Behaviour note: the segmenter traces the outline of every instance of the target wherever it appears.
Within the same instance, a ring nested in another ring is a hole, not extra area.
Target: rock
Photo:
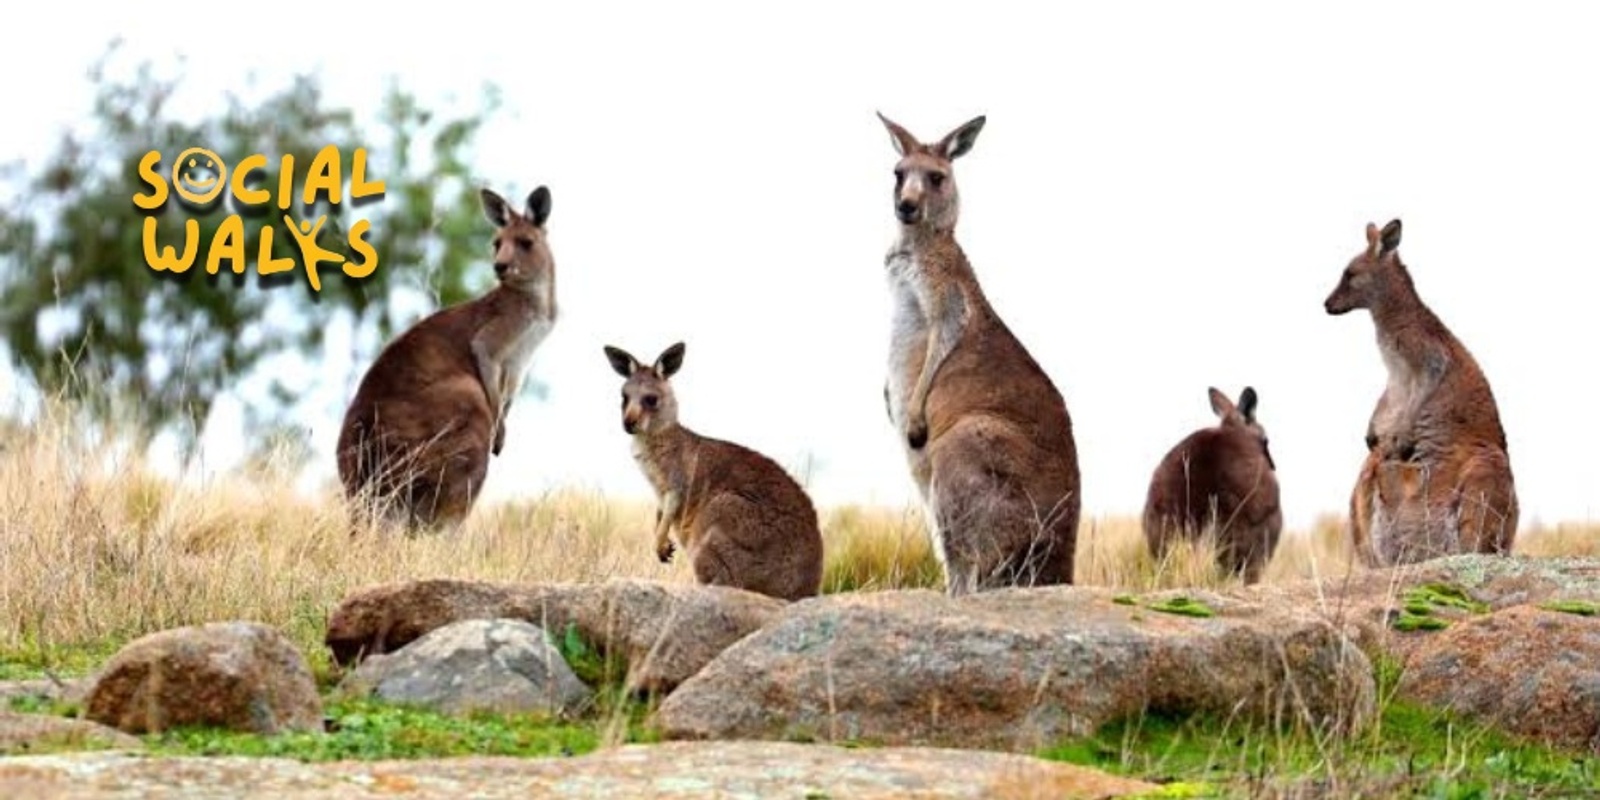
[[[143,745],[137,738],[103,725],[91,721],[40,714],[29,714],[0,711],[0,755],[9,755],[67,750],[102,749],[140,749]],[[1,792],[0,796],[19,796]]]
[[[56,679],[39,679],[0,681],[0,708],[8,707],[12,701],[25,698],[41,701],[58,701],[70,703],[81,703],[91,683],[87,678],[70,678]]]
[[[1340,626],[1371,658],[1388,657],[1403,663],[1422,645],[1457,622],[1502,609],[1560,599],[1600,602],[1600,558],[1550,558],[1462,554],[1391,568],[1369,570],[1360,568],[1315,580],[1259,585],[1227,593],[1246,601],[1306,608]],[[1426,602],[1433,625],[1406,630],[1397,629],[1408,602],[1419,590],[1457,591],[1472,609]]]
[[[293,730],[322,730],[322,707],[310,669],[303,656],[278,630],[260,623],[235,621],[172,629],[144,636],[123,647],[99,673],[86,699],[86,717],[130,733],[158,732],[174,726],[200,725],[267,734]]]
[[[926,590],[831,596],[796,603],[779,619],[734,645],[662,702],[654,720],[668,739],[815,739],[1027,749],[1092,732],[1108,722],[1143,712],[1243,714],[1261,721],[1303,719],[1318,724],[1358,728],[1373,714],[1375,689],[1370,661],[1328,622],[1298,609],[1249,604],[1210,593],[1162,592],[1131,600],[1094,587],[1052,587],[1001,590],[953,598]],[[1155,604],[1189,613],[1155,611]]]
[[[593,694],[575,675],[543,629],[521,620],[477,620],[460,621],[435,629],[393,653],[368,657],[345,681],[342,690],[371,695],[390,702],[420,706],[452,714],[465,714],[480,710],[507,713],[571,714],[586,707]]]
[[[1398,687],[1401,697],[1455,712],[1477,721],[1561,747],[1600,752],[1600,618],[1549,610],[1524,605],[1458,622],[1426,640],[1407,661]]]
[[[514,618],[540,626],[559,639],[571,624],[583,640],[608,657],[619,658],[627,664],[627,687],[662,693],[671,691],[728,646],[773,618],[786,603],[756,593],[725,587],[615,579],[602,584],[544,584],[524,585],[448,580],[427,580],[380,585],[358,590],[347,596],[331,614],[325,641],[339,665],[353,664],[366,655],[391,652],[444,625],[466,619]]]
[[[120,797],[252,797],[314,799],[396,797],[429,800],[436,798],[601,798],[624,797],[679,798],[734,797],[884,800],[915,797],[924,800],[1069,800],[1124,797],[1155,791],[1159,786],[1086,768],[1003,753],[893,748],[862,749],[770,742],[681,743],[630,745],[573,758],[465,758],[371,762],[306,763],[278,758],[181,758],[137,759],[106,754],[35,756],[0,760],[0,796],[80,800]]]

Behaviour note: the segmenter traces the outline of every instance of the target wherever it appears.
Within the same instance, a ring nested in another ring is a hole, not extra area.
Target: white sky
[[[1154,463],[1185,433],[1212,420],[1204,390],[1258,388],[1292,527],[1343,509],[1363,451],[1364,424],[1385,378],[1366,313],[1330,318],[1320,306],[1372,221],[1405,220],[1403,254],[1425,299],[1481,361],[1501,404],[1525,520],[1595,519],[1600,487],[1594,299],[1600,292],[1600,122],[1594,102],[1596,10],[1581,4],[1522,3],[1496,13],[1455,3],[1108,3],[1065,8],[1042,3],[807,3],[563,3],[467,6],[413,16],[373,3],[283,3],[241,26],[207,4],[41,4],[0,31],[4,83],[0,159],[40,157],[90,104],[84,68],[119,31],[133,56],[188,56],[183,108],[202,114],[254,69],[268,89],[292,71],[319,68],[331,102],[370,109],[391,73],[433,107],[447,91],[472,97],[484,78],[500,82],[506,107],[479,139],[475,165],[494,189],[519,200],[541,182],[554,192],[550,225],[563,317],[531,368],[553,390],[548,404],[525,401],[513,415],[506,454],[492,464],[486,497],[512,497],[571,482],[646,497],[618,418],[616,379],[600,352],[610,342],[647,359],[678,338],[689,344],[678,386],[685,421],[702,432],[752,445],[799,471],[809,454],[818,501],[906,502],[914,492],[881,402],[889,306],[881,258],[892,237],[892,148],[875,109],[931,140],[981,112],[989,123],[956,172],[964,201],[958,234],[996,308],[1061,388],[1075,423],[1088,515],[1137,513]],[[313,421],[320,475],[330,475],[337,416]],[[209,461],[222,466],[243,447],[225,423],[207,438]],[[330,373],[320,389],[335,398],[351,390]],[[301,35],[309,19],[326,35]]]

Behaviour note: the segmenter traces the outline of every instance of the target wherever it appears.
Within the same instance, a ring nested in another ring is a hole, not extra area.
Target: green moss
[[[1166,600],[1154,602],[1147,605],[1148,609],[1174,614],[1196,617],[1215,617],[1215,611],[1201,602],[1185,596],[1178,596]]]
[[[1119,594],[1112,598],[1112,602],[1116,604],[1131,606],[1138,604],[1136,600],[1132,595],[1124,594]]]
[[[1600,613],[1600,605],[1590,601],[1574,600],[1558,600],[1539,604],[1539,608],[1550,611],[1587,616],[1595,616]]]
[[[1420,614],[1404,611],[1395,617],[1392,626],[1395,630],[1404,632],[1427,631],[1435,631],[1447,628],[1450,623],[1446,620],[1432,615],[1426,611]]]
[[[1404,605],[1409,610],[1416,608],[1436,609],[1441,608],[1450,608],[1477,614],[1486,613],[1491,609],[1487,604],[1474,600],[1462,588],[1448,584],[1438,583],[1431,583],[1414,587],[1406,592],[1403,598]]]

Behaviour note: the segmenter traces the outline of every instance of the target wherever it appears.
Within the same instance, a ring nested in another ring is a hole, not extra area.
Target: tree
[[[474,177],[465,155],[482,123],[498,104],[493,88],[486,87],[482,112],[441,120],[392,82],[378,114],[382,134],[369,138],[349,108],[327,108],[316,76],[304,75],[252,107],[230,93],[220,115],[197,121],[177,120],[168,108],[182,78],[158,79],[147,61],[123,81],[107,77],[105,66],[119,44],[115,42],[88,75],[96,88],[93,128],[83,137],[68,131],[40,169],[12,176],[22,184],[16,200],[0,210],[0,333],[18,370],[46,393],[59,393],[103,414],[115,402],[134,398],[141,438],[172,429],[190,451],[216,400],[276,355],[292,352],[317,361],[328,325],[339,315],[350,314],[358,333],[358,369],[371,361],[375,348],[417,317],[402,312],[404,294],[422,294],[426,306],[450,305],[482,292],[493,279],[480,265],[488,248]],[[316,243],[354,263],[362,260],[347,243],[348,218],[371,220],[364,237],[378,255],[378,267],[366,278],[348,278],[336,264],[321,266],[321,292],[312,291],[276,205],[261,213],[241,212],[248,269],[236,275],[226,260],[214,275],[205,269],[213,236],[234,208],[225,201],[203,214],[179,206],[174,197],[155,215],[157,242],[182,250],[187,219],[199,222],[198,255],[183,274],[156,271],[146,262],[142,230],[145,215],[131,200],[150,186],[140,178],[140,159],[153,149],[162,153],[156,172],[170,177],[178,153],[202,145],[231,166],[258,152],[268,160],[251,185],[273,191],[275,202],[282,153],[294,156],[294,219],[329,218]],[[383,198],[371,206],[304,206],[300,194],[314,156],[330,143],[339,149],[346,194],[349,190],[353,153],[360,146],[368,152],[367,178],[387,184]],[[280,373],[258,397],[241,397],[252,431],[283,425],[286,410],[306,392],[306,382]],[[263,278],[255,266],[262,229],[275,226],[271,254],[296,258],[293,272]]]

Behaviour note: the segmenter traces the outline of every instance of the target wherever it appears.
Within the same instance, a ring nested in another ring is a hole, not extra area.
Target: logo
[[[241,211],[276,206],[284,229],[294,244],[313,291],[321,292],[319,269],[322,265],[340,266],[345,275],[358,279],[370,276],[378,266],[378,254],[365,237],[371,227],[369,219],[360,219],[347,231],[347,244],[361,259],[353,262],[319,244],[317,239],[329,216],[325,213],[314,219],[295,220],[288,212],[294,198],[295,156],[282,155],[276,195],[264,188],[252,188],[248,176],[265,169],[269,159],[263,154],[250,154],[231,169],[217,153],[203,147],[189,147],[172,162],[170,191],[195,213],[206,213],[228,188],[234,208],[213,233],[207,252],[205,271],[215,276],[225,260],[236,275],[247,271],[246,235]],[[142,242],[147,265],[156,272],[185,273],[195,264],[200,238],[199,222],[192,216],[185,220],[183,248],[158,244],[156,215],[169,200],[169,182],[157,169],[162,153],[155,149],[141,157],[138,167],[139,178],[151,188],[148,193],[135,193],[132,198],[135,207],[145,212]],[[301,194],[304,208],[314,208],[321,194],[335,208],[345,201],[339,148],[328,144],[311,159]],[[270,222],[261,228],[255,264],[259,276],[290,272],[298,266],[295,258],[272,255],[277,226]],[[367,198],[380,199],[385,192],[385,182],[366,180],[366,148],[356,148],[352,155],[348,198],[351,203]]]

